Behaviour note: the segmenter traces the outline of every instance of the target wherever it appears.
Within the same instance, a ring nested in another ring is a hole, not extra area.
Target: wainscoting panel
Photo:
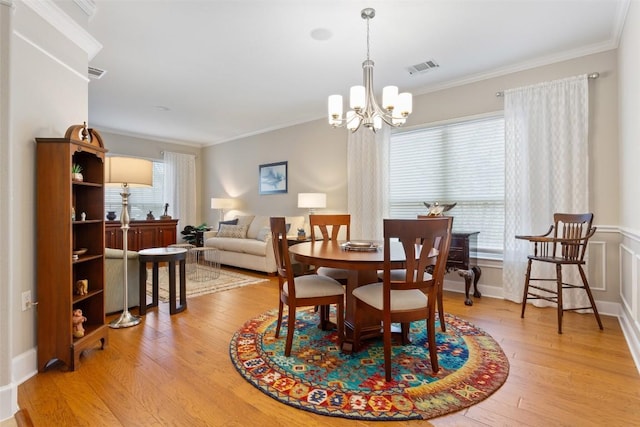
[[[637,281],[636,283],[637,277],[636,257],[631,248],[621,243],[619,256],[620,260],[620,295],[623,304],[628,312],[632,314],[633,319],[637,321],[637,313],[634,308],[633,288],[638,286]]]
[[[606,282],[606,264],[607,242],[603,241],[595,241],[591,240],[588,245],[587,258],[587,271],[586,273],[588,277],[590,288],[593,290],[607,291]]]

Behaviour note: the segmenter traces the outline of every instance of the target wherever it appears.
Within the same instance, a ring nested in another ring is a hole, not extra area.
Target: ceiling
[[[194,145],[210,145],[325,117],[327,96],[338,92],[348,99],[349,86],[362,84],[362,62],[366,57],[366,21],[359,16],[364,7],[376,8],[376,16],[370,23],[370,58],[375,61],[374,86],[378,97],[383,86],[392,84],[415,95],[533,67],[616,48],[629,0],[424,0],[420,1],[278,0],[153,0],[137,1],[93,0],[96,7],[87,29],[104,47],[90,62],[90,66],[106,70],[102,78],[89,81],[89,121],[92,127],[111,132]],[[440,66],[424,73],[410,74],[407,68],[431,59]]]

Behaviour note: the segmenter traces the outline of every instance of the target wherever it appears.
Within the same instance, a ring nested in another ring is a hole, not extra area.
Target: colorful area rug
[[[279,340],[274,335],[278,310],[272,310],[249,321],[233,335],[230,345],[230,356],[235,367],[244,378],[260,390],[279,401],[297,408],[324,415],[363,420],[396,420],[429,419],[457,411],[482,401],[498,389],[506,380],[510,364],[498,343],[490,336],[469,322],[449,314],[445,316],[447,332],[442,333],[437,323],[437,339],[440,369],[437,375],[432,375],[426,343],[425,321],[411,323],[412,344],[393,346],[392,381],[387,384],[384,379],[384,359],[381,339],[369,340],[361,351],[352,355],[342,354],[336,343],[336,332],[319,330],[317,314],[311,309],[298,311],[296,328],[291,357],[283,356],[287,329],[285,319]]]
[[[236,288],[268,281],[268,279],[264,279],[221,269],[218,276],[212,272],[209,276],[211,280],[193,280],[194,275],[189,272],[186,277],[186,294],[188,298],[195,297],[207,294],[224,291]],[[169,302],[168,280],[169,276],[167,267],[159,267],[159,300],[163,302]],[[147,295],[152,295],[152,272],[150,268],[147,271]],[[199,266],[198,268],[206,269],[210,267]],[[176,268],[177,274],[179,274],[179,268]],[[177,281],[179,276],[176,276]]]

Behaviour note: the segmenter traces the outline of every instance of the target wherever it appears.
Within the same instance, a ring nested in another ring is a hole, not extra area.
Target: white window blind
[[[131,219],[140,220],[146,219],[148,212],[152,211],[155,218],[157,219],[163,214],[164,210],[163,190],[164,182],[164,163],[160,161],[153,161],[153,187],[133,187],[129,188],[129,214]],[[115,187],[107,186],[105,189],[105,216],[107,211],[115,211],[119,221],[122,208],[121,187]]]
[[[428,211],[423,202],[458,203],[447,215],[454,216],[453,231],[478,231],[478,252],[502,253],[503,247],[504,210],[504,119],[501,115],[486,118],[474,119],[392,134],[390,142],[390,213],[392,218],[413,218]]]

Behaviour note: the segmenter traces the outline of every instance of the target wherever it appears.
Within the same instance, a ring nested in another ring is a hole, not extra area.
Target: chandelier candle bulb
[[[331,95],[328,100],[328,106],[329,120],[330,124],[334,124],[335,120],[341,118],[343,113],[342,96],[340,95]]]
[[[350,108],[357,111],[363,109],[365,104],[365,86],[353,86],[350,90]]]
[[[383,108],[389,111],[393,111],[398,99],[398,86],[387,86],[383,88],[383,98],[382,96],[383,104]]]
[[[411,93],[405,92],[399,94],[398,97],[397,108],[400,113],[401,117],[406,117],[412,113],[412,97]]]

